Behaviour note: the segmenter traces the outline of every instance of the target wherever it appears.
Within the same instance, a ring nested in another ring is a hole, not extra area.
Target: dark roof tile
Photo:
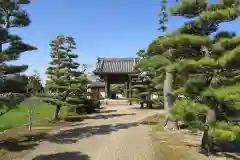
[[[96,64],[96,70],[93,72],[98,73],[134,73],[134,68],[136,64],[139,60],[139,58],[98,58],[98,60]]]

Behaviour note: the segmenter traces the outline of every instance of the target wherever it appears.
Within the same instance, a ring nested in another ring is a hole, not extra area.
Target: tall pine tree
[[[22,5],[26,5],[31,2],[28,0],[13,0],[15,1],[7,0],[1,0],[0,3],[0,71],[1,87],[0,92],[2,93],[0,99],[1,99],[1,103],[5,103],[9,101],[8,96],[2,96],[4,95],[10,95],[7,93],[24,93],[26,88],[27,82],[27,78],[19,75],[29,67],[26,65],[9,65],[8,61],[9,62],[19,59],[21,53],[28,51],[36,50],[37,48],[23,42],[21,37],[10,33],[10,28],[18,28],[27,27],[31,22],[27,13],[23,8],[22,10]]]
[[[77,100],[79,94],[83,94],[87,90],[83,88],[86,87],[85,83],[87,83],[86,76],[83,75],[84,71],[78,71],[80,64],[75,61],[79,56],[72,51],[76,49],[76,45],[75,40],[71,37],[63,36],[59,36],[50,44],[51,48],[51,56],[52,60],[50,63],[51,66],[47,68],[46,74],[48,75],[48,79],[46,83],[46,87],[49,92],[49,96],[42,99],[46,102],[50,103],[56,106],[56,110],[53,116],[53,119],[56,120],[59,118],[59,112],[62,106],[77,105],[79,102]]]
[[[178,119],[186,122],[191,125],[197,123],[192,123],[193,121],[198,120],[202,121],[202,119],[197,112],[201,112],[202,114],[206,114],[204,125],[204,134],[202,143],[202,147],[209,151],[212,147],[209,134],[210,131],[217,133],[217,137],[228,138],[226,137],[234,139],[239,132],[235,125],[230,125],[226,129],[226,125],[220,125],[220,129],[216,126],[220,120],[224,120],[220,113],[228,114],[228,109],[239,103],[238,81],[239,83],[237,62],[239,64],[239,55],[238,51],[239,37],[231,38],[235,35],[230,32],[219,32],[215,38],[211,38],[209,35],[217,31],[220,23],[232,21],[239,17],[239,4],[234,0],[223,0],[217,3],[209,4],[207,0],[182,0],[179,4],[171,10],[173,16],[183,16],[190,19],[185,25],[169,36],[165,39],[161,38],[156,39],[149,47],[149,51],[153,54],[163,55],[172,61],[172,64],[166,67],[166,72],[170,72],[173,76],[173,89],[179,88],[176,93],[180,93],[185,95],[186,99],[182,100],[176,102],[172,110],[173,116]],[[180,85],[176,86],[176,78],[182,79]],[[229,122],[229,118],[225,118],[225,121]],[[195,126],[200,129],[201,125]],[[224,128],[227,132],[224,133]]]

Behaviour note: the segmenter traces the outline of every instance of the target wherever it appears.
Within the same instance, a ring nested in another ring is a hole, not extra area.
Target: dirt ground
[[[159,123],[156,125],[152,125],[153,130],[152,131],[153,142],[156,153],[158,159],[167,160],[240,160],[240,153],[216,153],[216,155],[207,157],[208,156],[206,156],[200,152],[200,146],[202,133],[194,133],[194,134],[188,130],[184,130],[184,129],[176,131],[164,131],[163,128],[163,117],[159,116],[153,116],[149,118],[148,119],[149,122],[153,123],[157,121]]]
[[[163,111],[159,110],[155,110],[139,109],[134,106],[106,106],[101,112],[84,118],[84,121],[78,122],[61,122],[45,125],[43,124],[39,125],[35,124],[34,131],[31,135],[23,132],[23,131],[27,131],[25,127],[13,129],[9,134],[0,135],[0,147],[4,147],[0,153],[0,160],[63,160],[67,159],[76,160],[240,160],[240,154],[226,153],[222,153],[215,156],[208,157],[200,153],[199,149],[201,134],[191,134],[188,130],[170,131],[163,131]],[[2,140],[8,138],[8,144]],[[14,139],[17,135],[18,139]]]
[[[91,115],[88,118],[81,122],[72,123],[72,124],[53,131],[44,136],[44,138],[40,138],[34,143],[36,144],[29,145],[21,150],[25,153],[18,157],[11,157],[11,159],[34,160],[51,160],[55,159],[60,160],[66,159],[77,160],[155,160],[156,157],[152,141],[150,134],[152,129],[148,124],[142,122],[142,120],[161,111],[158,110],[145,110],[136,109],[135,106],[108,106],[100,113]],[[27,138],[33,138],[32,136]]]

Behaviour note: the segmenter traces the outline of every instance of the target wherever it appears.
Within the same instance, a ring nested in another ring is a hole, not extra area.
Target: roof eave
[[[136,72],[93,72],[96,74],[103,74],[101,75],[106,74],[115,74],[113,75],[120,74],[136,74]]]

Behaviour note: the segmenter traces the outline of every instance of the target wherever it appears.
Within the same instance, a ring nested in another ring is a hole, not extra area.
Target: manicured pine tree
[[[158,102],[156,102],[160,105],[164,105],[164,109],[165,107],[167,111],[169,107],[168,103],[163,103],[168,101],[167,97],[163,93],[165,92],[170,92],[165,90],[164,92],[163,92],[164,88],[164,86],[163,81],[168,82],[163,80],[165,76],[164,77],[163,67],[171,63],[166,57],[161,56],[157,55],[157,56],[152,55],[151,51],[140,50],[137,54],[140,58],[141,59],[137,66],[136,67],[139,74],[144,76],[145,77],[139,76],[139,77],[147,79],[147,83],[144,85],[137,85],[133,86],[133,87],[135,91],[139,95],[144,94],[149,95],[153,93],[154,94],[158,96]],[[158,30],[160,30],[163,34],[166,32],[167,28],[166,23],[168,20],[168,15],[167,0],[161,0],[161,9],[159,15],[160,18],[159,21],[160,26]],[[164,36],[160,36],[159,38],[165,38]],[[167,113],[166,119],[168,119],[168,115]]]
[[[146,69],[141,66],[145,66],[144,65],[140,65],[148,59],[146,51],[143,48],[136,53],[140,59],[140,61],[135,67],[136,71],[138,75],[139,80],[141,80],[141,83],[136,84],[131,86],[131,91],[134,92],[136,97],[135,98],[139,99],[141,104],[141,108],[143,108],[143,102],[146,102],[150,97],[150,87],[149,89],[150,82],[150,78]]]
[[[28,77],[28,84],[27,88],[28,90],[27,92],[34,95],[41,94],[43,91],[43,86],[42,86],[40,77],[39,73],[35,70],[34,69],[34,74],[29,76]]]
[[[0,98],[2,103],[9,103],[9,97],[4,95],[9,95],[9,93],[24,93],[26,89],[27,83],[27,77],[21,76],[18,74],[25,71],[29,67],[26,65],[11,65],[7,62],[18,60],[21,54],[21,53],[29,51],[36,50],[37,48],[23,42],[21,38],[17,35],[11,34],[10,29],[14,28],[18,28],[27,27],[31,22],[27,13],[23,8],[22,10],[22,5],[30,4],[30,0],[13,0],[15,1],[7,0],[1,0],[0,3],[0,71],[1,87],[0,91],[2,96]]]
[[[226,81],[227,73],[234,77],[236,84],[236,75],[232,74],[239,68],[235,65],[239,60],[238,48],[234,48],[238,45],[238,38],[229,39],[225,37],[224,39],[218,38],[212,39],[208,36],[217,30],[220,23],[235,20],[240,15],[238,5],[235,0],[224,0],[218,3],[210,4],[206,1],[192,1],[184,0],[177,6],[172,9],[172,15],[188,17],[192,19],[176,32],[168,37],[167,40],[159,39],[156,40],[149,46],[152,53],[164,55],[170,59],[175,59],[172,65],[166,68],[168,72],[174,73],[174,75],[185,75],[181,78],[189,80],[182,84],[181,93],[187,96],[187,102],[190,98],[190,103],[180,104],[175,105],[172,113],[178,115],[183,120],[193,122],[196,118],[200,107],[201,112],[206,109],[207,112],[202,147],[209,151],[211,148],[211,142],[209,136],[209,129],[213,129],[213,131],[220,131],[214,128],[219,114],[218,109],[220,108],[226,111],[226,106],[229,106],[229,101],[233,104],[239,101],[237,86],[231,87],[233,86],[222,87],[224,86],[219,79],[223,79]],[[234,128],[238,135],[236,126],[230,126],[228,131]],[[230,93],[235,96],[230,96],[226,93]],[[186,110],[186,106],[190,106],[190,112],[188,107]],[[230,133],[234,132],[227,132],[228,137]],[[223,33],[219,33],[219,35],[224,35]],[[193,115],[189,115],[189,113],[194,113]],[[227,84],[231,84],[229,80]],[[226,132],[222,134],[226,136]]]
[[[56,110],[53,116],[53,120],[59,119],[59,112],[62,106],[72,107],[73,105],[77,106],[80,103],[78,98],[85,96],[84,93],[86,93],[86,88],[88,81],[87,77],[84,75],[84,71],[79,71],[80,64],[76,62],[78,55],[72,52],[76,48],[76,44],[75,40],[71,37],[63,36],[57,36],[57,38],[50,43],[51,49],[51,56],[52,60],[50,63],[50,67],[47,68],[46,74],[48,75],[48,79],[46,83],[46,87],[49,93],[47,97],[42,98],[45,102],[50,103],[56,106]]]

